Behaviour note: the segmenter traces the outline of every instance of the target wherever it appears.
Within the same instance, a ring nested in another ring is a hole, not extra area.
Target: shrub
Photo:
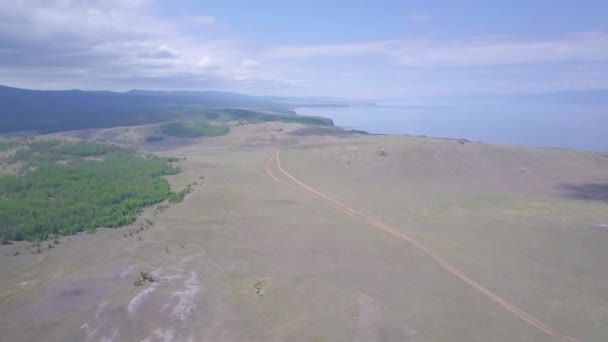
[[[147,136],[146,138],[145,136],[145,141],[148,142],[156,142],[161,141],[165,138],[161,136]]]

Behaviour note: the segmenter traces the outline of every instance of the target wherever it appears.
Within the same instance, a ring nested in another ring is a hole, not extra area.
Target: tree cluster
[[[173,167],[164,160],[154,157],[142,157],[133,152],[111,145],[84,142],[72,143],[64,143],[57,141],[37,141],[20,150],[13,157],[28,165],[28,172],[22,175],[13,175],[0,177],[0,237],[4,240],[45,240],[52,234],[68,235],[85,230],[93,230],[97,227],[117,227],[132,223],[144,207],[167,200],[179,195],[172,192],[164,176],[178,173],[177,169]]]

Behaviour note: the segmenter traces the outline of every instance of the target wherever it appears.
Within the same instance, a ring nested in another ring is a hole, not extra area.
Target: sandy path
[[[325,204],[330,206],[342,213],[358,221],[365,223],[407,243],[429,257],[437,264],[449,273],[460,279],[481,295],[487,297],[509,312],[518,317],[526,323],[536,328],[552,337],[557,341],[564,342],[580,342],[579,340],[559,332],[485,287],[475,280],[469,277],[462,271],[435,252],[422,244],[413,238],[389,225],[382,222],[368,215],[356,210],[341,202],[309,186],[296,178],[282,167],[280,159],[280,137],[268,128],[267,129],[271,136],[271,140],[276,142],[274,153],[265,163],[264,167],[267,174],[274,180],[293,189],[306,192]],[[270,164],[276,160],[276,166],[279,171],[292,182],[292,184],[280,179],[273,173]]]

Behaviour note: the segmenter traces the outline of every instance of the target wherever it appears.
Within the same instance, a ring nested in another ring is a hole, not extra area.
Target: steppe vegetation
[[[167,123],[160,126],[160,131],[164,134],[170,136],[185,138],[212,137],[228,134],[229,128],[225,125],[218,125],[212,124],[202,121],[196,121],[194,122],[179,122]]]
[[[333,126],[333,123],[331,119],[321,117],[297,115],[292,112],[272,112],[233,108],[228,108],[224,109],[205,109],[195,112],[201,117],[206,120],[223,121],[244,121],[250,123],[255,123],[276,121],[288,123],[299,123],[312,125],[329,126]]]

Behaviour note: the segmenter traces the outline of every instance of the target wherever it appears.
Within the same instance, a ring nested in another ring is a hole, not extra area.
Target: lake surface
[[[412,105],[395,102],[386,102],[373,106],[330,107],[298,108],[296,112],[303,115],[317,115],[331,118],[337,126],[352,129],[357,129],[380,134],[405,134],[452,138],[463,138],[473,141],[482,141],[502,144],[565,148],[600,151],[608,151],[608,106],[573,106],[536,104],[524,105],[487,104],[431,105]]]

